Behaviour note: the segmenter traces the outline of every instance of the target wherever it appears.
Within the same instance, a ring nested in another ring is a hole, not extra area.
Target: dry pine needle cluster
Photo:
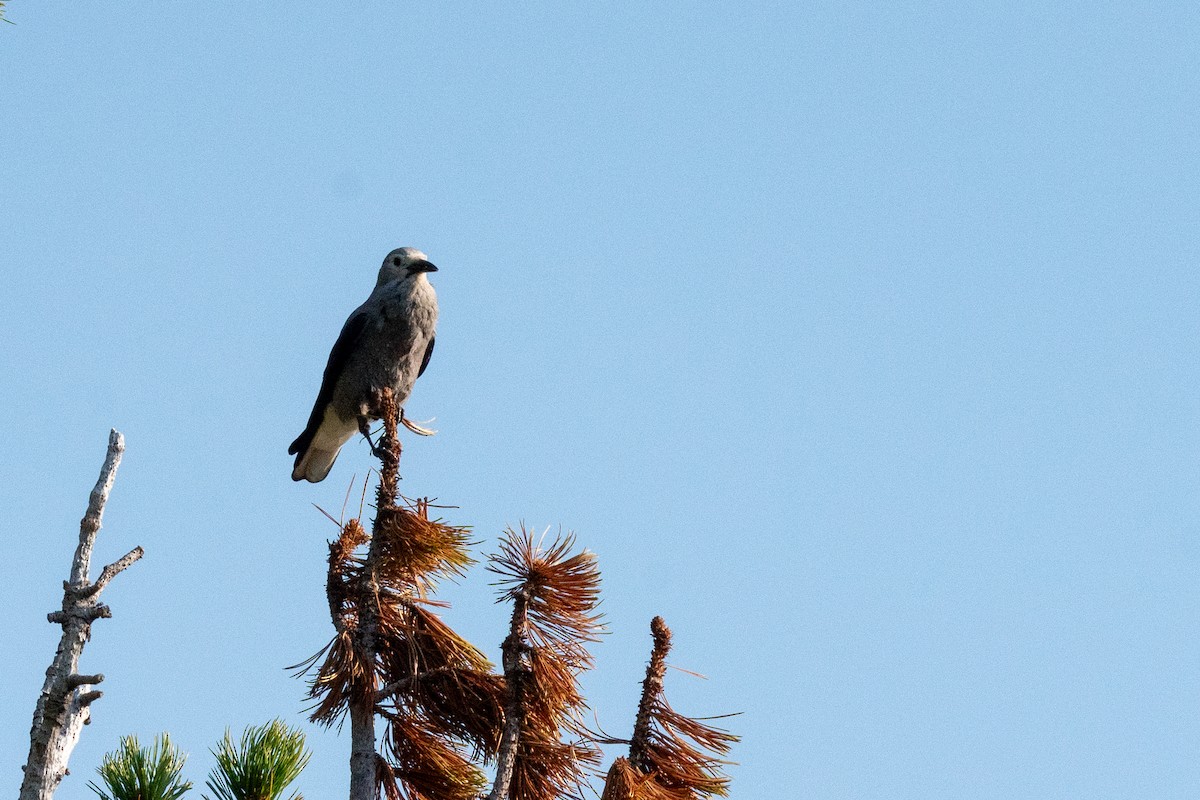
[[[469,531],[429,517],[429,502],[397,503],[399,447],[396,431],[397,409],[386,392],[378,404],[384,427],[377,452],[382,464],[375,517],[369,534],[358,519],[345,523],[329,550],[327,594],[335,635],[326,647],[298,668],[311,672],[312,719],[328,725],[351,721],[351,800],[385,797],[389,800],[548,800],[582,798],[602,759],[597,743],[619,741],[590,734],[583,721],[587,707],[577,679],[594,662],[587,648],[600,634],[600,576],[594,553],[576,550],[572,535],[539,542],[528,530],[509,530],[487,568],[496,575],[501,601],[513,604],[509,633],[502,645],[502,674],[497,674],[482,653],[443,622],[431,595],[440,579],[462,575],[471,564]],[[689,800],[727,793],[722,759],[736,737],[673,711],[664,698],[662,685],[670,633],[658,617],[653,625],[655,643],[632,738],[628,758],[619,758],[608,772],[604,796],[613,800]],[[483,767],[493,764],[495,773],[489,793]],[[381,743],[375,741],[375,719],[383,720]]]

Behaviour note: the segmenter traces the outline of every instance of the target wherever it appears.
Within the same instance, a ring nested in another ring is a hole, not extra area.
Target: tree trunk
[[[143,551],[138,547],[105,568],[95,584],[88,581],[93,546],[101,525],[102,516],[124,449],[124,440],[119,432],[111,430],[107,454],[98,480],[90,496],[87,510],[81,522],[79,542],[72,564],[69,581],[65,581],[61,610],[48,614],[48,621],[62,625],[62,636],[35,708],[31,732],[31,745],[20,792],[20,800],[50,800],[68,771],[67,763],[84,725],[90,721],[89,705],[103,694],[90,687],[103,681],[103,675],[80,675],[77,671],[80,656],[90,636],[91,623],[96,619],[112,617],[110,609],[99,601],[100,592],[116,575],[141,558]]]

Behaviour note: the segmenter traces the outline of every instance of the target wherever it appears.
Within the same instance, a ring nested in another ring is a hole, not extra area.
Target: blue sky
[[[506,525],[562,526],[600,556],[609,629],[585,686],[602,726],[615,735],[629,730],[655,613],[676,630],[675,664],[708,676],[669,675],[668,694],[681,712],[737,712],[733,798],[1192,798],[1200,791],[1198,407],[1199,10],[1191,3],[910,3],[568,4],[300,7],[293,3],[12,3],[0,32],[1,331],[9,354],[0,381],[8,456],[0,473],[0,624],[5,688],[0,696],[0,771],[18,783],[31,710],[58,636],[43,616],[55,606],[110,426],[129,440],[97,551],[97,567],[140,543],[148,554],[105,592],[115,618],[98,623],[82,667],[109,676],[60,796],[89,797],[83,785],[121,734],[169,732],[191,755],[189,775],[201,785],[220,733],[277,717],[303,722],[303,686],[281,669],[315,652],[331,634],[323,596],[325,542],[336,530],[312,505],[338,513],[349,484],[372,464],[362,442],[350,445],[324,484],[292,484],[286,447],[304,425],[328,350],[346,314],[368,294],[382,256],[398,245],[420,246],[439,267],[439,349],[408,406],[414,419],[436,417],[437,437],[406,440],[403,492],[457,505],[448,518],[475,527],[483,556]],[[505,618],[481,567],[443,592],[450,622],[496,660]],[[315,754],[300,787],[312,798],[343,792],[349,740],[307,725]]]

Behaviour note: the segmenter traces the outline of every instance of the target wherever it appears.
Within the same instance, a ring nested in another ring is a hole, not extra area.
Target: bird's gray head
[[[387,255],[380,269],[377,282],[377,286],[397,280],[414,279],[420,278],[424,273],[437,271],[437,267],[428,261],[424,253],[412,247],[403,247],[394,250]]]

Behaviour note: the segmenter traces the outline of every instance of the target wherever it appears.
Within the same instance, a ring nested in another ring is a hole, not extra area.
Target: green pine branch
[[[170,740],[168,734],[164,733],[149,747],[141,746],[134,735],[123,737],[117,750],[106,754],[97,770],[105,790],[92,781],[87,785],[103,800],[176,800],[192,788],[192,784],[180,777],[187,757]]]

